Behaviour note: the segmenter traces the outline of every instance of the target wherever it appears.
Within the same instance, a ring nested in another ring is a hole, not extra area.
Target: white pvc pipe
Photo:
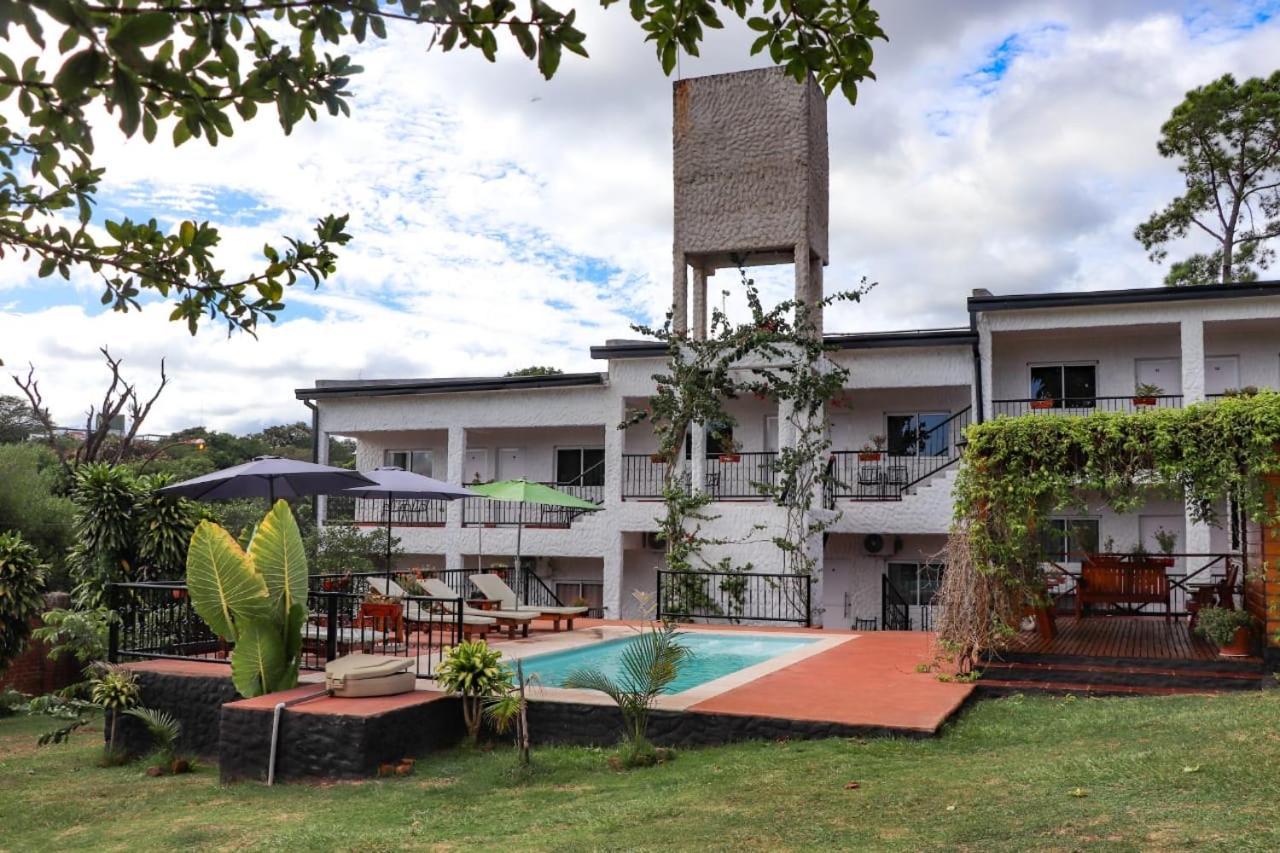
[[[277,703],[274,708],[270,746],[267,785],[271,787],[274,783],[277,753],[278,747],[280,722],[284,711],[286,707],[323,696],[330,696],[333,692],[327,688],[320,691]]]

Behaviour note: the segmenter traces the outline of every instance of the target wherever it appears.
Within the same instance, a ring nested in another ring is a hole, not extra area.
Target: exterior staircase
[[[996,696],[1029,693],[1092,695],[1153,695],[1192,694],[1261,689],[1270,679],[1257,658],[1195,660],[1031,654],[1007,652],[983,662],[981,679],[976,683],[981,696]]]

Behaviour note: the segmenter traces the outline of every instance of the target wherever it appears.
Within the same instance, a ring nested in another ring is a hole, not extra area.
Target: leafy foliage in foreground
[[[103,280],[102,303],[122,312],[137,307],[144,289],[176,302],[170,318],[185,322],[193,334],[203,316],[252,333],[261,318],[272,319],[284,306],[285,289],[307,279],[317,285],[336,270],[337,249],[349,241],[346,216],[321,216],[311,234],[263,246],[261,269],[245,275],[227,275],[213,257],[222,237],[211,223],[188,220],[166,235],[154,220],[106,220],[104,240],[91,228],[94,199],[106,170],[94,164],[94,109],[105,105],[124,135],[152,142],[163,132],[178,146],[198,137],[213,145],[265,110],[272,110],[286,135],[303,119],[349,114],[350,80],[362,70],[347,55],[327,53],[325,46],[387,38],[388,22],[422,25],[431,32],[427,47],[476,50],[494,62],[504,31],[548,80],[557,72],[564,50],[585,57],[586,36],[577,26],[575,10],[562,11],[541,0],[466,0],[444,3],[415,0],[237,0],[209,3],[168,0],[32,0],[0,4],[0,37],[10,41],[20,31],[42,49],[25,60],[0,53],[0,101],[9,109],[0,122],[0,255],[13,251],[37,264],[41,277],[84,267]],[[852,103],[860,81],[872,76],[873,40],[885,38],[869,0],[724,0],[630,0],[629,11],[654,46],[665,73],[673,72],[679,52],[697,56],[706,29],[720,29],[722,12],[745,20],[758,35],[751,53],[765,52],[798,81],[813,73],[828,95],[837,88]]]
[[[301,537],[290,507],[280,499],[255,528],[246,550],[225,529],[209,521],[202,521],[192,536],[187,558],[187,584],[192,606],[215,634],[235,644],[231,662],[233,683],[246,699],[296,686],[302,646],[302,633],[307,611],[307,566]]]
[[[47,567],[40,558],[38,552],[17,533],[0,532],[0,675],[24,648],[30,629],[30,619],[39,613],[43,605],[44,575]]]

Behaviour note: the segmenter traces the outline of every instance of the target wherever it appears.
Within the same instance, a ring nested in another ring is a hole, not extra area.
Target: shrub
[[[185,772],[189,767],[189,761],[179,755],[177,747],[181,732],[181,724],[169,713],[156,709],[134,707],[123,712],[141,721],[146,727],[155,744],[161,768],[175,774]]]
[[[101,672],[93,681],[91,696],[93,703],[108,713],[110,717],[109,739],[107,749],[108,754],[120,752],[117,747],[117,735],[119,716],[126,710],[135,706],[140,701],[141,693],[136,674],[126,668],[110,664],[104,664]]]
[[[595,668],[574,670],[563,682],[563,687],[597,690],[606,694],[618,705],[623,717],[623,747],[621,756],[624,766],[644,766],[654,752],[647,739],[647,727],[650,713],[657,698],[678,676],[680,667],[691,655],[690,650],[679,642],[681,634],[673,623],[665,623],[660,627],[643,631],[629,643],[621,658],[622,674],[617,681]]]
[[[42,592],[46,567],[36,550],[17,533],[0,533],[0,673],[4,672],[10,663],[24,648],[30,629],[30,619],[39,614],[43,608]]]
[[[465,723],[473,743],[478,741],[482,717],[482,705],[489,699],[510,692],[512,685],[511,671],[501,662],[501,652],[490,648],[483,640],[462,642],[450,649],[436,674],[437,683],[444,689],[461,695]]]
[[[1197,618],[1196,633],[1220,647],[1226,646],[1233,642],[1238,628],[1252,626],[1253,618],[1247,611],[1213,607],[1208,607],[1200,610]]]
[[[50,569],[46,588],[69,591],[70,587],[64,565],[67,551],[72,545],[73,504],[63,493],[65,485],[62,469],[55,454],[46,447],[32,444],[0,445],[0,527],[18,533],[37,550]]]

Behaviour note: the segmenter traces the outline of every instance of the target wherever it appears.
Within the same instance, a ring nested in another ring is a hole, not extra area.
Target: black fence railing
[[[929,479],[958,461],[962,451],[964,431],[970,424],[971,408],[967,407],[931,428],[916,430],[904,446],[897,447],[894,451],[836,451],[830,455],[828,474],[833,484],[828,491],[828,504],[833,499],[860,501],[898,501],[913,487]]]
[[[523,567],[518,571],[508,568],[486,568],[483,573],[496,575],[516,593],[518,604],[532,606],[565,606],[547,582],[528,567]],[[480,572],[473,568],[455,569],[429,569],[397,570],[392,572],[391,579],[402,589],[406,588],[405,577],[415,580],[432,579],[440,580],[464,601],[476,601],[485,597],[469,578]],[[387,577],[386,572],[373,572],[316,574],[310,576],[309,585],[313,591],[334,591],[365,596],[370,590],[379,591],[386,588],[382,583],[370,584],[370,579],[381,580]],[[392,593],[400,594],[395,588]]]
[[[992,401],[992,411],[995,416],[1018,416],[1027,414],[1050,415],[1082,415],[1100,411],[1133,413],[1158,408],[1183,408],[1183,395],[1159,395],[1148,397],[1130,396],[1094,396],[1084,397],[1001,399]]]
[[[412,595],[393,602],[372,601],[353,581],[348,589],[324,589],[325,576],[317,576],[307,597],[308,616],[302,632],[301,669],[322,670],[327,662],[341,655],[362,652],[414,658],[413,672],[419,677],[431,677],[447,649],[463,638],[462,599]],[[234,644],[213,635],[193,609],[184,583],[124,583],[111,585],[111,606],[120,618],[109,636],[109,660],[166,658],[229,663]]]
[[[704,487],[706,492],[716,499],[747,500],[764,500],[768,495],[767,490],[775,484],[778,473],[778,455],[776,451],[732,453],[708,456],[706,462]]]
[[[525,528],[567,528],[588,510],[542,505],[528,505],[510,501],[495,501],[478,497],[462,499],[462,522],[464,526],[515,526],[521,522]],[[604,485],[581,485],[549,482],[545,485],[598,505],[604,503]]]
[[[647,454],[624,454],[622,458],[622,499],[660,499],[663,495],[663,490],[669,469],[673,463],[664,460],[659,456]]]
[[[880,622],[883,630],[906,631],[912,630],[911,607],[903,595],[889,579],[887,575],[882,575],[882,610]]]
[[[1050,597],[1059,611],[1072,611],[1082,572],[1081,564],[1090,557],[1118,561],[1123,571],[1126,562],[1133,564],[1129,568],[1136,571],[1141,563],[1144,567],[1158,566],[1164,570],[1169,592],[1169,615],[1176,617],[1190,614],[1189,604],[1206,596],[1221,598],[1220,594],[1229,586],[1233,607],[1243,606],[1244,582],[1241,557],[1237,554],[1183,553],[1137,554],[1107,554],[1073,554],[1044,562]],[[1117,612],[1128,614],[1165,615],[1166,609],[1163,604],[1120,603],[1108,606]],[[1090,604],[1091,610],[1096,613],[1108,605]]]
[[[659,570],[657,574],[657,615],[658,619],[687,620],[718,620],[736,623],[769,622],[797,623],[805,627],[811,626],[812,579],[809,575],[705,572],[679,572]]]

